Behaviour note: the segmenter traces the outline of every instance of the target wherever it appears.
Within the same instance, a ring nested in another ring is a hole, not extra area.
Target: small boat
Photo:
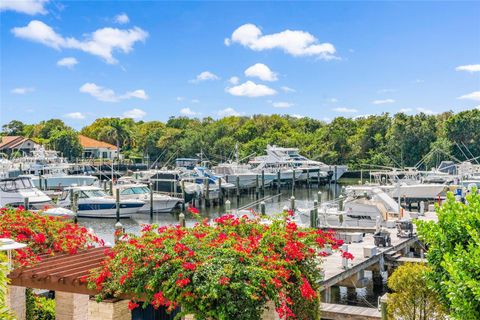
[[[28,210],[51,216],[60,217],[67,219],[73,219],[75,215],[73,212],[67,209],[56,206],[51,199],[44,193],[36,188],[32,183],[29,177],[16,177],[12,178],[8,178],[0,179],[0,207],[12,207],[17,208],[21,206],[25,206],[25,200],[28,199]]]
[[[78,195],[77,212],[77,217],[104,218],[116,218],[116,202],[115,198],[107,194],[100,188],[92,186],[73,186],[71,187],[65,188],[59,200],[59,205],[65,208],[71,209],[72,200],[71,199],[71,193]],[[142,201],[133,199],[129,200],[120,199],[120,218],[128,218],[133,214],[137,213],[146,203]]]
[[[150,194],[151,190],[147,185],[138,183],[126,183],[124,184],[120,183],[116,185],[115,184],[114,189],[119,189],[121,199],[133,200],[132,199],[143,201],[145,205],[139,209],[139,212],[150,212],[151,202]],[[153,212],[160,213],[168,213],[172,211],[177,205],[183,201],[182,199],[176,197],[172,197],[164,194],[157,193],[153,193]]]

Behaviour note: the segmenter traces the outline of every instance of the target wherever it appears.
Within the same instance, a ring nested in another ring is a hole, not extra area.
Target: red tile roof
[[[103,148],[115,150],[117,149],[117,147],[111,144],[101,141],[96,140],[82,135],[79,135],[80,145],[81,143],[82,147],[88,149]]]
[[[16,147],[17,147],[26,141],[32,139],[21,137],[23,136],[3,136],[5,137],[0,137],[1,138],[0,143],[0,149],[13,149]]]

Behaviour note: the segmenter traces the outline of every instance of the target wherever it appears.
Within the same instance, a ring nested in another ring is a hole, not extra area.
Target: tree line
[[[264,154],[267,143],[285,147],[298,147],[301,153],[312,159],[322,161],[329,164],[347,164],[352,168],[359,168],[368,166],[411,167],[422,161],[424,169],[437,165],[439,161],[452,159],[463,160],[480,156],[480,110],[473,109],[457,113],[449,112],[433,115],[421,113],[414,115],[399,113],[392,115],[387,113],[355,118],[338,117],[329,123],[306,117],[300,118],[284,115],[231,116],[216,120],[209,117],[203,118],[171,117],[167,122],[153,121],[135,121],[129,118],[100,118],[83,128],[79,132],[66,125],[62,120],[53,119],[33,124],[25,124],[17,120],[12,121],[2,127],[2,135],[20,135],[31,138],[51,148],[62,152],[64,156],[71,159],[82,156],[82,148],[79,142],[78,133],[83,135],[119,146],[125,158],[158,160],[161,164],[174,157],[191,157],[202,153],[204,157],[212,161],[222,161],[232,158],[237,143],[240,158]]]

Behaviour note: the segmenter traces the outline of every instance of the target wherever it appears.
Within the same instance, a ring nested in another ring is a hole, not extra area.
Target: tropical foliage
[[[437,210],[438,218],[438,223],[421,221],[417,222],[419,235],[428,247],[427,260],[431,268],[427,273],[429,284],[438,294],[442,302],[449,311],[452,317],[459,319],[480,319],[480,194],[473,192],[466,197],[467,204],[455,201],[452,194],[448,194],[448,200]]]
[[[273,301],[281,318],[319,319],[319,282],[321,278],[321,262],[325,246],[337,249],[343,243],[333,238],[332,233],[309,229],[302,229],[287,219],[272,220],[270,224],[261,224],[259,218],[237,217],[226,215],[215,220],[213,224],[206,220],[191,227],[144,225],[141,236],[125,235],[107,254],[106,264],[90,276],[89,285],[101,291],[99,298],[125,295],[134,297],[130,304],[131,309],[150,304],[156,308],[165,307],[170,311],[181,305],[181,315],[192,314],[198,319],[260,319],[267,302]],[[345,257],[354,258],[346,252]]]
[[[70,223],[59,218],[43,215],[33,212],[27,211],[22,208],[14,209],[0,208],[0,238],[10,238],[22,243],[28,244],[25,248],[16,250],[16,263],[22,265],[26,265],[40,260],[40,255],[45,254],[65,253],[74,254],[80,250],[97,244],[101,244],[104,242],[88,232],[86,228]]]
[[[28,288],[26,290],[26,320],[55,320],[55,299],[49,299],[43,296],[35,294],[32,289]]]
[[[2,252],[0,252],[0,319],[9,320],[13,320],[14,318],[12,314],[7,307],[7,287],[9,280],[7,276],[9,272],[7,264],[7,256]]]
[[[149,157],[152,161],[158,159],[163,164],[173,157],[189,157],[201,152],[211,160],[217,161],[231,158],[237,142],[241,159],[253,154],[262,155],[268,143],[289,147],[299,147],[302,152],[311,158],[334,164],[347,164],[352,168],[366,167],[371,165],[394,166],[413,166],[426,156],[424,166],[428,169],[451,156],[456,159],[462,160],[480,155],[480,110],[474,109],[455,114],[448,112],[436,115],[429,115],[422,113],[415,115],[400,113],[393,115],[385,114],[354,118],[337,117],[328,123],[310,118],[297,118],[289,116],[271,115],[256,115],[249,117],[228,117],[216,120],[208,117],[201,119],[181,117],[171,118],[165,123],[157,121],[146,122],[115,118],[101,118],[80,130],[84,135],[119,146],[123,154],[132,157]],[[22,135],[33,138],[63,152],[67,156],[72,158],[80,156],[81,152],[72,130],[60,120],[54,119],[30,126],[19,121],[13,121],[3,126],[2,135]]]
[[[388,313],[390,319],[419,320],[434,320],[447,319],[443,308],[438,299],[436,293],[427,286],[426,273],[430,270],[426,265],[422,264],[408,263],[397,268],[388,279],[388,287],[393,292],[388,294]]]

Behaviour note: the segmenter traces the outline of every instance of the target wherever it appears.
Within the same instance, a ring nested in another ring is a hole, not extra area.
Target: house
[[[4,153],[10,155],[15,152],[20,152],[21,155],[27,155],[40,146],[40,145],[36,143],[30,138],[25,138],[21,136],[4,136],[0,138],[0,153]]]
[[[101,141],[90,138],[83,135],[79,135],[79,140],[81,145],[83,149],[83,158],[92,158],[97,159],[101,158],[106,159],[113,159],[117,157],[117,147],[111,144]]]

